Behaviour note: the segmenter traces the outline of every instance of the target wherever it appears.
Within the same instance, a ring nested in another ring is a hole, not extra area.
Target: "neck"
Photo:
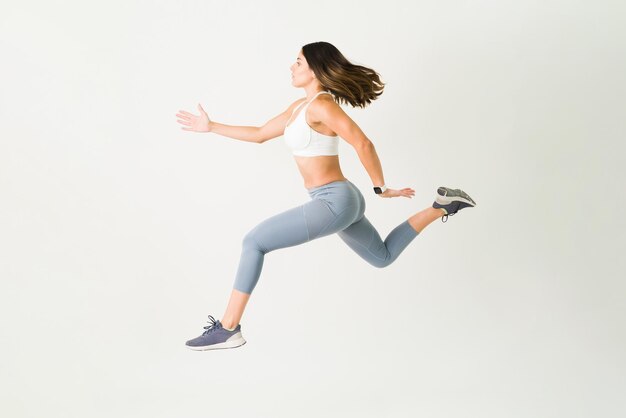
[[[321,91],[325,91],[324,90],[321,86],[317,85],[315,86],[307,87],[305,88],[306,96],[307,101],[311,100],[315,95]]]

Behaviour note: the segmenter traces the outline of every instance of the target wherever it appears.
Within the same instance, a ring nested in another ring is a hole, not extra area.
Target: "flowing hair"
[[[385,83],[382,82],[378,73],[372,69],[350,63],[337,48],[328,42],[315,42],[302,46],[302,52],[309,66],[316,76],[323,87],[333,94],[339,103],[346,103],[354,107],[365,107],[382,94]]]

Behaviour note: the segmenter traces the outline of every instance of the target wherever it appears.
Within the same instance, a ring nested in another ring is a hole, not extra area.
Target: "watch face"
[[[374,187],[374,190],[376,194],[382,194],[382,189],[379,187]]]

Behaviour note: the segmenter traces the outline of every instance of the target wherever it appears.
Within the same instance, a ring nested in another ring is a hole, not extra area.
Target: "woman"
[[[384,84],[374,70],[350,63],[334,46],[324,41],[304,45],[292,67],[292,86],[305,89],[306,97],[295,101],[283,112],[260,127],[230,126],[211,121],[202,107],[198,104],[199,117],[183,110],[176,115],[184,131],[209,132],[236,139],[260,144],[283,135],[286,143],[291,149],[312,201],[265,220],[250,231],[245,237],[239,266],[228,306],[221,320],[216,320],[209,315],[210,324],[202,335],[186,342],[187,347],[194,350],[203,350],[238,347],[245,344],[239,323],[248,300],[260,276],[265,254],[276,249],[294,246],[335,233],[351,248],[369,263],[377,267],[384,267],[392,263],[421,231],[440,216],[445,223],[447,217],[466,207],[475,207],[475,202],[463,191],[440,187],[433,205],[417,213],[396,227],[383,242],[376,230],[364,215],[365,201],[357,187],[344,177],[340,167],[338,155],[338,142],[339,136],[353,146],[372,181],[374,191],[379,197],[388,198],[403,196],[410,198],[416,193],[410,187],[398,190],[386,187],[380,162],[373,144],[350,117],[340,108],[339,103],[347,103],[354,107],[365,107],[382,94]]]

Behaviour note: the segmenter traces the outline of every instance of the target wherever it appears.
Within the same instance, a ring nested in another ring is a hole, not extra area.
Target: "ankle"
[[[229,330],[232,330],[237,327],[238,324],[236,324],[232,321],[227,321],[223,320],[219,322],[221,323],[223,328],[225,328]]]

